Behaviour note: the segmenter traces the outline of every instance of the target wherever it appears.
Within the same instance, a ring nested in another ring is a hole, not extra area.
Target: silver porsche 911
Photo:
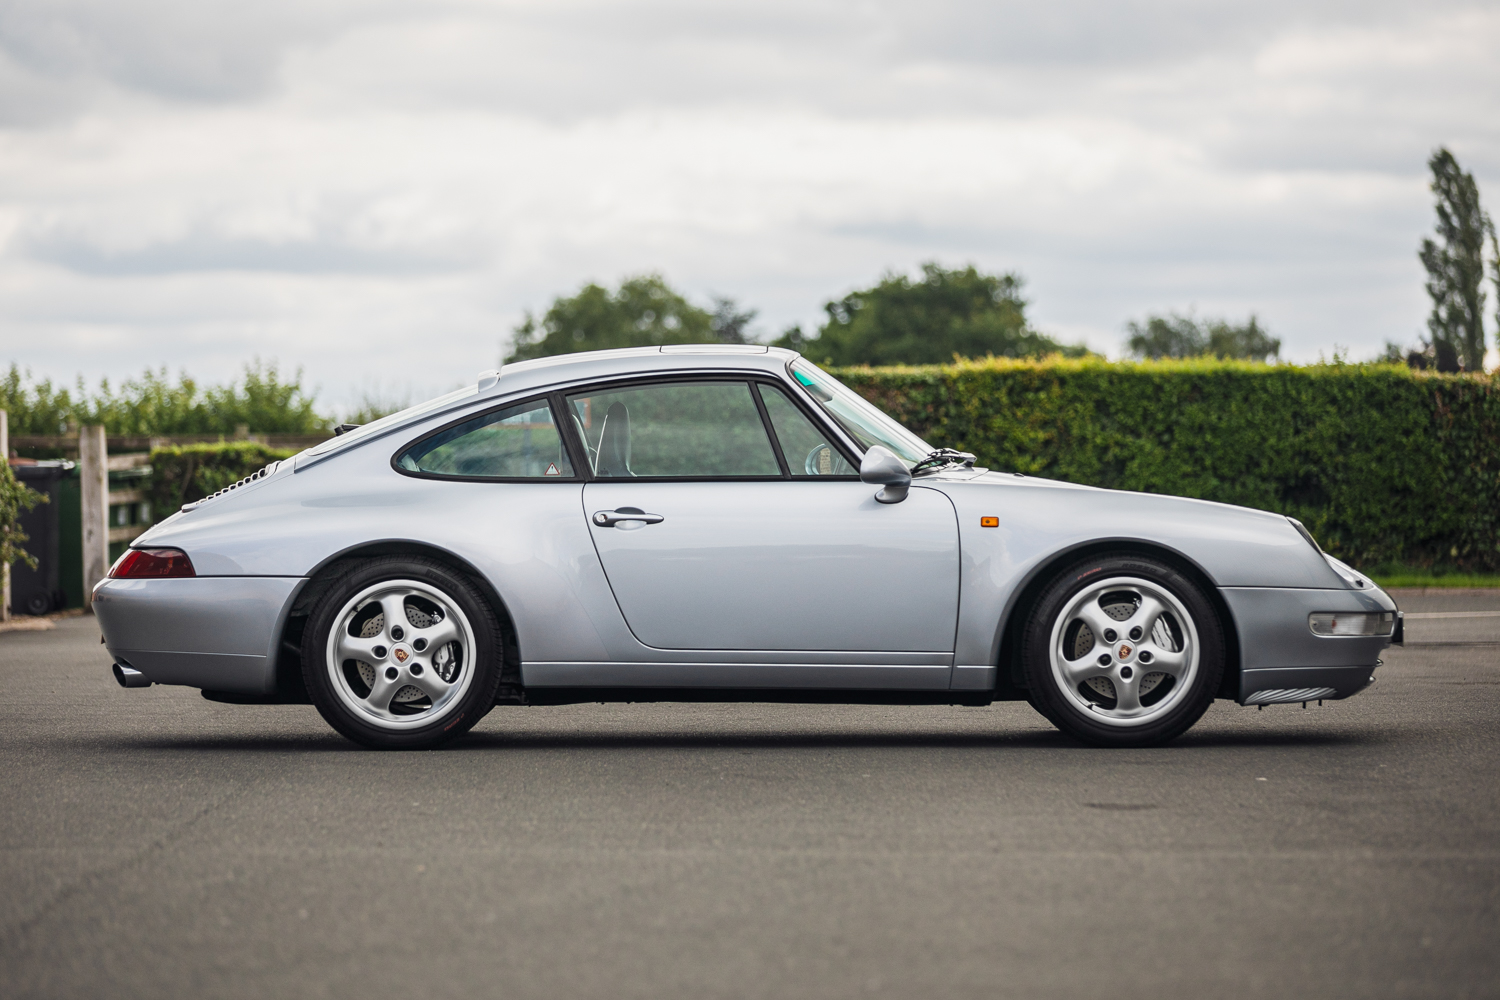
[[[1184,733],[1217,697],[1249,706],[1346,698],[1370,684],[1383,647],[1401,640],[1401,616],[1388,594],[1320,549],[1300,523],[1271,513],[1188,499],[1104,490],[973,467],[973,455],[933,448],[796,353],[753,346],[683,346],[575,354],[507,366],[469,387],[342,434],[184,508],[140,537],[93,591],[94,606],[121,685],[184,684],[222,702],[311,702],[340,734],[373,748],[431,748],[464,733],[495,706],[609,701],[760,701],[979,705],[1024,698],[1059,729],[1091,745],[1156,745]]]

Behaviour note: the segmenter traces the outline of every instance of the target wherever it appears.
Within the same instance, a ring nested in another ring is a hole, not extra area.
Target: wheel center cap
[[[393,655],[398,663],[404,663],[412,656],[411,652],[404,647],[399,646],[394,649]]]
[[[1122,643],[1118,648],[1117,655],[1120,660],[1125,660],[1130,656],[1133,651],[1133,647],[1127,643]]]

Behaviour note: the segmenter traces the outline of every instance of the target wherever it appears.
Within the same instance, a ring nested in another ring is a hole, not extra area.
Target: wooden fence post
[[[79,428],[79,458],[82,526],[83,592],[85,609],[92,610],[92,587],[108,573],[108,462],[105,429],[101,424]]]
[[[9,562],[0,567],[0,621],[8,621],[10,617],[11,593],[11,576]],[[9,464],[8,413],[4,410],[0,410],[0,459]]]

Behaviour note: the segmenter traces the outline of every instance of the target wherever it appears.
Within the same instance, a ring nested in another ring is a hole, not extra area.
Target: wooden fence
[[[329,433],[306,435],[272,434],[256,434],[244,432],[229,436],[219,434],[201,435],[147,436],[110,435],[106,437],[106,446],[109,453],[148,452],[157,448],[175,445],[241,440],[258,442],[272,447],[299,450],[311,447],[332,437]],[[79,433],[59,435],[28,435],[10,436],[10,449],[18,452],[33,451],[60,452],[71,457],[79,453]]]
[[[196,435],[150,436],[106,435],[102,426],[83,427],[76,433],[58,435],[6,435],[6,412],[0,409],[0,455],[39,453],[76,460],[80,500],[83,584],[82,595],[83,607],[90,608],[92,587],[108,572],[111,544],[128,543],[146,531],[154,521],[146,490],[134,484],[110,489],[110,473],[149,472],[151,450],[182,444],[215,443],[227,440],[253,441],[277,448],[301,450],[328,440],[332,435],[253,434],[241,426],[234,435]],[[4,567],[0,577],[0,620],[10,616],[9,567]]]

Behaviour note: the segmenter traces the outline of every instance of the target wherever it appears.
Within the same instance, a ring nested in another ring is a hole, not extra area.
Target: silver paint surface
[[[584,487],[584,510],[591,512],[629,506],[663,516],[663,522],[633,528],[590,525],[594,543],[627,625],[643,644],[662,649],[952,651],[958,598],[958,535],[953,506],[939,490],[915,489],[899,504],[876,503],[870,486],[853,481],[677,482],[597,481]]]
[[[183,683],[215,689],[248,693],[265,693],[272,689],[274,644],[284,612],[303,580],[296,577],[236,577],[197,579],[127,580],[105,578],[94,590],[94,610],[111,655],[127,662],[155,683]]]

